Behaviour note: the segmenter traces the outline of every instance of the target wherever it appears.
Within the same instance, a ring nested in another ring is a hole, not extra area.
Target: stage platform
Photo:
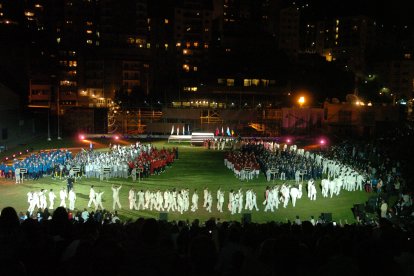
[[[173,142],[191,142],[192,136],[193,135],[170,135],[168,138],[168,143]]]

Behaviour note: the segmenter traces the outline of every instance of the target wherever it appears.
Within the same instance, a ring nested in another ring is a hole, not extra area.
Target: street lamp
[[[305,97],[304,96],[300,96],[298,100],[298,102],[300,106],[301,108],[305,102]]]

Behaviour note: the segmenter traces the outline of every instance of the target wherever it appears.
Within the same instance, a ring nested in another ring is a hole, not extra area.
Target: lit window
[[[227,79],[227,83],[226,81],[227,86],[234,86],[234,79]]]
[[[264,87],[265,85],[265,87],[269,86],[269,80],[265,79],[262,79],[261,81]]]
[[[87,40],[86,43],[88,44],[92,44],[94,42],[91,40]]]
[[[196,66],[194,66],[193,69],[194,71],[198,71],[198,67]]]
[[[61,38],[59,37],[58,36],[56,40],[58,44],[59,43],[61,42]]]
[[[149,49],[151,47],[150,43],[147,43],[147,48]]]
[[[88,34],[92,34],[92,30],[86,30],[87,35]]]
[[[244,79],[243,85],[246,87],[249,86],[251,86],[251,79]]]
[[[411,54],[410,53],[406,53],[405,55],[404,53],[404,58],[407,59],[411,59]]]
[[[165,49],[168,49],[168,45],[169,46],[166,42],[164,45]]]
[[[164,23],[167,24],[169,24],[169,20],[168,19],[164,19]]]
[[[225,51],[226,52],[231,52],[231,49],[230,48],[226,48]]]
[[[260,81],[259,79],[253,79],[252,81],[252,85],[257,86],[259,85]]]
[[[209,28],[205,28],[204,31],[207,32],[209,31]]]
[[[208,44],[206,42],[204,45],[205,50],[206,49],[208,49]]]
[[[191,43],[190,42],[186,42],[186,46],[187,48],[191,47]]]
[[[195,42],[193,43],[194,47],[198,47],[199,45],[199,43],[197,42]]]
[[[177,42],[176,45],[176,47],[181,47],[181,43],[179,42]]]
[[[217,83],[220,84],[224,84],[224,79],[220,78],[218,80],[217,78]]]
[[[87,21],[86,24],[88,26],[92,26],[93,24],[91,21]]]

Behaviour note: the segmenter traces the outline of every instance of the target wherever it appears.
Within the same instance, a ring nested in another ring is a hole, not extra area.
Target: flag
[[[228,126],[226,131],[227,135],[227,136],[231,136],[230,130]]]
[[[224,136],[224,132],[223,125],[221,131],[222,136]]]
[[[179,127],[177,127],[176,131],[177,129],[176,134],[179,135]]]
[[[188,123],[187,128],[187,134],[190,135],[190,128]]]
[[[183,124],[182,131],[183,135],[185,135],[185,128]]]
[[[173,135],[174,131],[174,126],[173,124],[171,131],[171,135]]]
[[[215,136],[218,136],[219,134],[219,130],[217,126],[215,133]]]

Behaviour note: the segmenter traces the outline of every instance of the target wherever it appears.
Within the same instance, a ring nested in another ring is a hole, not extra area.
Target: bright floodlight
[[[117,134],[114,138],[115,140],[119,140],[119,136]]]
[[[288,143],[292,142],[290,141],[292,140],[288,138],[286,141]]]
[[[79,136],[80,141],[81,140],[85,140],[85,135],[81,134]]]
[[[303,96],[301,96],[298,100],[299,105],[302,106],[305,102],[305,97]]]
[[[320,142],[321,145],[325,144],[325,140],[323,139],[321,139]]]

